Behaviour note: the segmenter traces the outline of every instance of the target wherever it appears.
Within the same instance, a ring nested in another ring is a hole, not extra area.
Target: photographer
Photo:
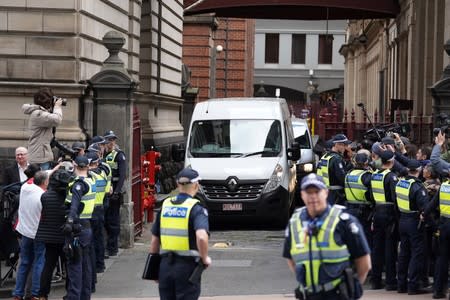
[[[430,159],[434,169],[439,175],[447,176],[449,174],[450,168],[450,163],[447,162],[441,158],[441,154],[442,148],[446,140],[445,134],[442,134],[442,132],[439,132],[435,138],[435,144],[432,150]]]
[[[54,135],[52,131],[52,127],[57,127],[62,121],[62,111],[63,99],[54,97],[53,92],[48,88],[41,88],[34,96],[34,104],[25,104],[21,107],[24,114],[30,115],[29,122],[30,135],[28,149],[29,163],[36,163],[40,164],[42,170],[50,169],[50,163],[54,160],[54,156],[50,144]]]

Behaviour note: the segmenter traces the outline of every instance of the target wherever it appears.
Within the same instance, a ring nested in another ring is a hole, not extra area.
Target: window
[[[333,43],[333,36],[331,35],[319,35],[319,44],[318,63],[321,64],[332,64]]]
[[[279,61],[279,34],[266,34],[265,39],[265,63],[273,63],[277,64]]]
[[[306,35],[302,34],[293,34],[292,37],[292,50],[291,63],[294,64],[305,64],[305,60],[306,42]]]

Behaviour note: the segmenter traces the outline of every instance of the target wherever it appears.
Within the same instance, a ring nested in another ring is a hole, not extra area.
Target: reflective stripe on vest
[[[190,256],[198,256],[198,252],[196,250],[190,249],[189,242],[189,217],[193,206],[200,202],[199,200],[191,198],[186,199],[183,203],[175,204],[171,201],[176,199],[175,197],[171,197],[163,202],[161,210],[160,228],[161,254],[167,252],[174,252],[179,255]]]
[[[105,188],[105,193],[109,193],[111,189],[112,181],[112,170],[110,166],[105,162],[101,162],[101,164],[107,168],[109,170],[105,173],[106,175],[107,184]]]
[[[418,211],[412,211],[410,208],[410,190],[412,186],[412,184],[416,181],[413,179],[403,179],[399,180],[395,188],[397,205],[399,210],[404,213],[413,213]]]
[[[450,218],[450,182],[448,181],[447,181],[441,184],[439,195],[439,200],[440,216],[443,217]]]
[[[89,189],[87,193],[82,196],[81,201],[84,205],[82,210],[79,216],[80,219],[91,219],[95,204],[96,192],[95,180],[94,179],[89,177],[84,177],[82,180],[80,177],[76,177],[70,184],[69,182],[68,189],[69,189],[65,200],[66,203],[70,203],[72,200],[72,194],[71,189],[73,185],[77,180],[81,180],[85,182],[89,187]]]
[[[386,176],[390,171],[391,170],[387,169],[381,172],[378,170],[373,173],[372,176],[371,180],[372,194],[376,204],[386,204],[386,198],[385,193],[384,180]]]
[[[334,235],[337,225],[341,221],[339,217],[342,211],[339,207],[333,206],[326,217],[318,233],[311,242],[311,250],[307,228],[302,226],[303,221],[300,217],[305,208],[302,208],[293,215],[290,221],[291,239],[291,247],[290,251],[292,258],[297,265],[302,265],[305,269],[305,290],[312,292],[318,292],[324,289],[329,290],[333,289],[341,282],[341,278],[337,278],[329,282],[323,283],[319,282],[319,278],[320,268],[324,268],[331,266],[337,267],[341,266],[343,271],[348,264],[350,255],[346,245],[338,245],[335,240]]]
[[[96,190],[95,201],[94,206],[102,206],[106,191],[107,182],[106,177],[106,175],[102,170],[100,175],[94,172],[90,172],[95,181]]]
[[[346,198],[348,203],[359,204],[369,204],[369,202],[367,201],[365,193],[367,192],[368,188],[363,184],[362,180],[362,176],[368,172],[367,170],[353,170],[345,176],[345,192]]]
[[[317,175],[321,176],[323,179],[327,187],[331,186],[330,185],[329,172],[329,164],[332,157],[333,159],[333,155],[329,153],[325,153],[327,154],[323,155],[319,162],[319,164],[317,170]]]

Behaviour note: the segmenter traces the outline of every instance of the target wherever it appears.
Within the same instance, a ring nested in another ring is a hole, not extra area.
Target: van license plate
[[[223,205],[223,211],[242,211],[242,203],[226,203],[224,204]]]

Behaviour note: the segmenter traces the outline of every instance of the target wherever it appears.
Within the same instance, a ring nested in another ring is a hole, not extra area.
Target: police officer
[[[397,205],[400,213],[399,223],[400,245],[400,252],[398,258],[398,292],[412,295],[425,293],[426,291],[421,289],[420,284],[420,280],[422,277],[424,257],[424,238],[423,233],[425,227],[420,219],[420,213],[423,212],[428,202],[428,196],[425,188],[422,182],[418,178],[421,167],[420,162],[416,160],[411,160],[408,165],[408,174],[404,179],[400,179],[396,186]]]
[[[198,191],[200,178],[198,172],[192,169],[184,168],[177,176],[177,184],[180,192],[177,196],[166,199],[163,203],[161,211],[157,216],[152,229],[152,237],[150,249],[151,253],[161,253],[161,260],[159,278],[159,287],[160,299],[164,300],[183,299],[189,300],[198,299],[200,294],[200,282],[189,282],[188,279],[200,261],[207,267],[211,264],[211,259],[208,255],[209,223],[207,210],[200,204],[199,200],[193,198]]]
[[[297,299],[313,300],[318,299],[359,299],[362,295],[362,286],[371,267],[369,248],[362,229],[357,219],[344,211],[342,206],[335,205],[331,206],[327,202],[328,190],[322,178],[315,174],[309,174],[301,181],[301,194],[306,206],[296,210],[292,216],[286,231],[283,253],[283,257],[287,258],[289,268],[294,273],[299,284],[296,294]],[[356,276],[352,274],[351,267],[354,262],[356,269]]]
[[[108,164],[101,162],[100,149],[91,145],[88,149],[90,149],[86,155],[90,161],[89,168],[91,176],[95,179],[96,185],[96,199],[92,218],[91,222],[93,234],[93,244],[95,263],[93,267],[94,273],[103,273],[105,268],[104,257],[105,254],[103,230],[104,226],[104,203],[106,195],[110,195],[112,191],[111,176],[111,170]],[[98,151],[94,151],[94,149],[98,149]]]
[[[328,202],[331,204],[344,204],[345,197],[344,196],[344,181],[346,173],[345,164],[343,157],[347,147],[352,142],[343,134],[336,134],[331,141],[333,145],[330,152],[325,154],[320,160],[318,167],[317,174],[322,177],[329,190],[328,197]]]
[[[103,137],[108,142],[106,145],[106,151],[105,160],[112,170],[112,183],[113,193],[107,196],[105,211],[105,226],[107,234],[107,242],[106,249],[108,253],[104,257],[115,256],[118,254],[118,240],[120,232],[120,207],[123,201],[123,197],[122,190],[125,179],[127,164],[125,155],[123,151],[119,149],[117,145],[116,146],[117,137],[114,132],[111,130],[105,133]]]
[[[384,150],[380,155],[382,165],[380,169],[375,171],[372,175],[371,183],[372,191],[372,196],[375,202],[375,207],[372,226],[373,232],[373,242],[372,257],[373,267],[371,280],[373,289],[379,289],[383,288],[381,281],[382,270],[384,265],[386,272],[386,290],[397,290],[396,269],[395,267],[397,258],[397,240],[396,227],[397,219],[396,196],[395,189],[398,179],[391,169],[394,164],[394,153],[389,150]]]
[[[77,156],[74,161],[76,178],[69,183],[68,192],[65,202],[69,209],[66,222],[62,230],[66,235],[66,240],[65,251],[68,256],[67,267],[67,277],[68,279],[66,300],[90,299],[91,291],[91,280],[92,272],[91,268],[90,251],[92,236],[90,221],[94,207],[96,189],[95,182],[88,174],[89,159],[84,156]]]
[[[362,225],[367,239],[369,240],[370,233],[371,213],[374,203],[371,190],[371,182],[372,172],[369,167],[369,157],[364,153],[358,153],[354,158],[355,164],[355,168],[349,172],[347,174],[345,178],[345,192],[347,203],[347,211],[358,219]]]

